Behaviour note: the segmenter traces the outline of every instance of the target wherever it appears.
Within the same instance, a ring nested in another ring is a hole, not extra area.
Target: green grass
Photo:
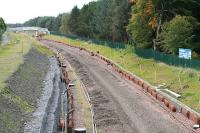
[[[10,44],[5,45],[0,47],[0,93],[4,96],[12,100],[12,101],[20,106],[20,108],[27,112],[31,112],[33,109],[27,102],[23,100],[18,96],[16,95],[7,88],[6,85],[5,81],[14,73],[23,62],[23,56],[28,53],[28,52],[31,48],[32,47],[27,36],[21,34],[17,34],[9,33],[9,35],[11,39],[9,43]]]
[[[18,96],[7,87],[5,82],[19,67],[24,61],[24,55],[26,55],[29,51],[30,49],[34,47],[35,48],[40,52],[49,56],[51,56],[54,54],[46,48],[42,46],[34,39],[27,36],[23,34],[19,34],[9,33],[8,32],[10,40],[9,44],[2,46],[0,46],[0,92],[4,97],[8,98],[18,105],[19,105],[21,109],[27,112],[32,112],[33,110],[33,108],[29,103]]]
[[[84,89],[82,85],[81,86],[81,82],[78,78],[77,80],[77,76],[76,74],[72,68],[70,68],[68,72],[70,79],[71,80],[76,80],[75,84],[76,83],[75,89],[76,91],[75,99],[77,100],[77,104],[79,104],[83,110],[84,122],[86,128],[89,133],[93,131],[92,122],[92,118],[90,108],[90,106],[87,100],[87,97],[85,95]]]
[[[79,40],[75,40],[63,37],[50,35],[49,36],[45,36],[46,39],[50,39],[63,42],[72,45],[83,47],[90,50],[95,52],[99,50],[100,54],[112,60],[116,63],[117,63],[125,69],[142,78],[147,81],[153,85],[157,86],[163,83],[165,83],[167,88],[182,95],[183,96],[179,100],[197,111],[200,112],[200,82],[198,81],[200,77],[200,72],[195,70],[185,69],[167,65],[163,63],[157,62],[155,60],[151,59],[146,59],[138,57],[137,55],[133,53],[133,47],[129,46],[125,49],[113,49],[106,46],[91,44],[91,42],[83,41]],[[180,78],[180,83],[179,80],[179,76]]]
[[[2,89],[0,93],[5,97],[12,100],[14,103],[20,106],[20,108],[27,112],[32,112],[33,110],[33,106],[29,105],[28,102],[24,101],[21,97],[18,96],[9,89],[9,88],[6,87]]]
[[[15,114],[8,112],[1,112],[0,115],[0,120],[3,124],[5,129],[9,130],[4,132],[17,133],[21,132],[20,131],[20,128],[17,128],[21,126],[20,123],[21,125],[21,120],[19,116],[15,116]],[[18,122],[14,121],[13,118],[16,118],[14,119],[19,121]]]
[[[19,66],[19,65],[23,63],[23,56],[28,53],[29,49],[30,51],[31,46],[29,42],[28,38],[23,35],[19,35],[13,34],[10,33],[11,39],[10,43],[4,46],[1,46],[0,49],[0,90],[6,86],[5,83],[6,79],[14,72],[16,71]]]
[[[6,133],[10,133],[15,132],[17,133],[22,131],[22,127],[24,122],[29,119],[28,118],[28,114],[30,114],[35,108],[34,106],[23,98],[18,95],[7,86],[6,81],[13,73],[17,71],[20,66],[24,63],[24,56],[28,53],[31,48],[35,48],[36,49],[40,52],[48,56],[52,56],[54,54],[46,48],[40,45],[40,43],[34,39],[24,34],[20,34],[8,33],[10,41],[9,44],[2,46],[0,44],[0,99],[3,101],[0,101],[0,106],[1,104],[0,111],[0,130],[4,131]],[[31,65],[28,66],[32,73]]]
[[[54,53],[48,49],[44,46],[42,46],[39,42],[32,38],[30,38],[31,41],[33,45],[32,46],[38,50],[36,51],[40,51],[39,52],[48,56],[54,56]]]

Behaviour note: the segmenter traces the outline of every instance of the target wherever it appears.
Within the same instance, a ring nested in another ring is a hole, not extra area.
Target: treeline
[[[65,34],[69,34],[68,27],[68,21],[70,14],[68,13],[62,13],[64,14],[60,14],[56,17],[47,16],[34,18],[27,21],[23,24],[22,25],[18,24],[12,25],[9,27],[15,27],[16,25],[20,25],[20,27],[23,26],[30,26],[37,27],[48,28],[49,31],[60,32]]]
[[[76,35],[83,37],[93,38],[107,40],[111,41],[126,42],[124,43],[130,42],[136,46],[142,48],[152,48],[166,53],[177,54],[179,48],[189,48],[196,52],[196,53],[200,54],[200,11],[199,13],[200,5],[200,0],[100,0],[95,2],[91,2],[85,5],[80,9],[76,6],[72,9],[71,13],[61,14],[56,17],[40,17],[30,20],[25,23],[26,26],[36,26],[48,28],[51,31],[61,32],[62,33]]]
[[[132,9],[132,16],[129,23],[127,30],[129,34],[129,39],[133,40],[137,47],[146,48],[153,48],[163,52],[168,53],[177,54],[179,48],[189,48],[199,53],[200,53],[200,23],[199,25],[200,17],[200,11],[199,13],[200,5],[200,0],[131,0],[133,5]]]
[[[6,26],[7,27],[3,19],[3,18],[0,17],[0,41],[3,34],[6,30]]]
[[[129,16],[128,12],[130,12],[131,8],[127,0],[100,0],[96,2],[92,2],[88,4],[83,6],[83,8],[79,9],[76,7],[73,8],[68,22],[68,26],[70,30],[70,32],[77,35],[91,38],[95,38],[108,40],[113,41],[127,42],[128,38],[126,30],[126,26],[127,26],[129,20]]]
[[[70,14],[62,14],[57,17],[38,17],[25,22],[24,26],[37,26],[47,28],[51,31],[56,31],[67,34],[71,34],[80,36],[85,37],[101,39],[113,41],[127,42],[128,38],[126,30],[126,27],[128,23],[130,16],[128,13],[131,9],[131,7],[127,0],[100,0],[96,2],[90,2],[89,4],[85,5],[80,9],[76,6],[73,8]]]
[[[42,17],[38,17],[30,20],[24,23],[24,26],[33,26],[47,28],[51,31],[59,31],[59,28],[61,24],[61,19],[62,15],[60,15],[56,17],[46,17],[48,16]]]

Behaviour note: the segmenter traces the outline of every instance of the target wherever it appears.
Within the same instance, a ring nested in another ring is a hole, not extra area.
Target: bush
[[[6,30],[6,25],[3,19],[4,18],[0,18],[0,39],[2,35]]]
[[[193,49],[195,47],[193,42],[193,38],[196,36],[192,33],[194,33],[194,29],[196,28],[198,24],[197,20],[193,17],[189,16],[182,16],[178,15],[175,17],[169,22],[165,24],[163,33],[161,35],[162,40],[161,47],[166,50],[164,51],[169,51],[174,54],[176,54],[177,53],[179,48],[189,48]]]

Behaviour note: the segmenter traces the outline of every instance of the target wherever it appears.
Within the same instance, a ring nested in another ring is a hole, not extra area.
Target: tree
[[[89,4],[82,6],[84,7],[80,10],[80,14],[79,21],[80,19],[79,30],[80,28],[79,32],[80,36],[88,37],[92,37],[94,36],[94,32],[93,29],[95,28],[93,22],[94,17],[96,8],[96,2],[90,2]]]
[[[70,15],[69,13],[64,13],[63,15],[62,13],[61,23],[59,28],[59,32],[66,34],[70,34],[70,30],[68,24],[69,19]]]
[[[112,0],[102,0],[98,2],[97,5],[95,13],[93,22],[95,26],[95,37],[100,39],[111,40],[112,40],[112,17],[113,13]]]
[[[55,17],[50,17],[44,16],[46,17],[40,17],[34,18],[29,20],[24,23],[24,26],[33,26],[45,28],[48,28],[49,31],[59,31],[59,29],[61,21],[61,16]]]
[[[155,5],[154,8],[154,17],[156,21],[156,30],[155,37],[153,40],[154,44],[154,48],[155,50],[158,46],[159,48],[159,37],[162,31],[162,26],[163,28],[164,23],[169,21],[175,17],[177,15],[194,16],[198,16],[197,9],[199,9],[200,7],[200,1],[196,0],[170,0],[172,1],[166,0],[154,0],[153,3]],[[194,14],[197,13],[196,15]]]
[[[133,7],[132,14],[132,16],[129,22],[129,24],[127,28],[127,32],[129,33],[129,38],[134,42],[137,47],[145,48],[149,48],[153,46],[152,39],[154,34],[152,33],[154,32],[150,24],[149,26],[149,21],[151,18],[153,11],[152,3],[148,1],[151,1],[152,0],[139,0],[141,1],[137,1]]]
[[[127,39],[128,35],[127,37],[126,27],[128,24],[129,17],[129,13],[131,8],[130,5],[129,5],[127,0],[113,0],[113,7],[114,11],[113,9],[112,24],[113,22],[112,27],[112,40],[114,41],[127,42]]]
[[[79,34],[79,33],[80,28],[79,30],[80,22],[79,24],[80,20],[79,19],[80,15],[80,11],[76,5],[72,10],[70,16],[68,23],[69,28],[71,33],[74,34]]]
[[[61,22],[64,14],[60,14],[55,18],[54,19],[52,26],[52,31],[59,32],[62,22]]]
[[[187,16],[182,16],[178,15],[175,17],[169,22],[166,25],[163,33],[161,34],[163,39],[161,45],[163,51],[170,53],[177,54],[179,48],[188,48],[193,49],[198,47],[198,46],[194,44],[193,39],[196,36],[193,34],[198,24],[197,19],[193,18],[195,17]]]
[[[3,18],[0,17],[0,39],[1,37],[6,30],[7,27],[3,19]]]
[[[134,0],[134,2],[132,14],[132,18],[130,20],[128,28],[128,32],[130,33],[130,39],[134,40],[137,43],[142,40],[142,44],[147,44],[156,50],[160,50],[160,37],[163,31],[163,26],[170,21],[177,15],[192,16],[196,16],[198,17],[199,12],[196,10],[200,8],[200,1],[196,0]],[[140,20],[143,25],[145,26],[142,26],[148,29],[141,30],[139,27],[136,26],[140,26]],[[138,35],[144,34],[146,39],[139,38],[139,40],[137,35]],[[139,21],[134,22],[137,17]],[[134,36],[134,33],[138,33],[136,34]],[[149,38],[150,39],[152,40],[150,42]],[[150,26],[151,29],[149,29]]]

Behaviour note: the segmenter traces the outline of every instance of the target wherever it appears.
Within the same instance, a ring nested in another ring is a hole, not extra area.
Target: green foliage
[[[61,24],[61,21],[62,15],[58,15],[57,17],[39,17],[31,19],[24,23],[24,26],[34,26],[38,27],[47,28],[51,31],[59,31],[59,28]]]
[[[128,38],[126,30],[126,26],[128,25],[129,15],[129,14],[131,7],[127,2],[126,0],[117,0],[113,1],[113,6],[114,8],[112,20],[113,22],[112,27],[112,31],[113,39],[114,41],[127,42]]]
[[[4,32],[5,32],[7,27],[3,19],[4,18],[0,18],[0,39],[2,35]]]
[[[197,24],[198,24],[196,19],[192,17],[183,16],[177,15],[176,17],[171,20],[171,21],[166,24],[165,29],[162,33],[162,37],[163,39],[161,45],[161,46],[164,50],[165,51],[170,51],[170,52],[175,54],[177,53],[179,48],[195,48],[195,46],[192,41],[193,37],[194,37],[193,32],[194,34],[194,29],[196,28]]]
[[[62,19],[65,14],[60,14],[55,18],[54,19],[52,25],[52,30],[50,31],[55,31],[59,32],[61,26],[62,20]]]
[[[97,0],[99,1],[91,2],[85,5],[80,9],[76,6],[72,9],[71,13],[67,13],[61,14],[56,17],[39,17],[26,22],[25,25],[30,26],[37,26],[47,28],[51,31],[61,32],[61,33],[70,35],[70,34],[87,38],[91,38],[111,41],[116,42],[128,42],[134,43],[135,46],[142,48],[152,48],[159,51],[167,53],[176,53],[178,47],[190,48],[199,55],[200,53],[200,26],[197,21],[200,21],[200,14],[199,10],[200,6],[200,0],[133,0],[132,12],[131,10],[131,6],[128,2],[128,0]],[[176,16],[186,16],[186,19],[182,22],[178,21]],[[179,24],[183,26],[190,26],[188,27],[180,28]],[[182,31],[185,34],[181,34]],[[174,25],[171,24],[172,21]],[[176,23],[174,19],[176,19]],[[178,28],[179,30],[175,30]]]
[[[81,29],[79,29],[80,25],[79,27],[80,23],[80,19],[79,21],[80,13],[80,11],[76,5],[72,10],[70,16],[70,20],[69,18],[68,25],[70,30],[73,34],[77,34],[75,33],[79,34],[79,30]]]
[[[70,14],[66,13],[60,15],[56,17],[38,17],[30,20],[24,23],[25,26],[35,26],[40,27],[47,28],[51,31],[62,32],[60,33],[77,35],[79,36],[112,41],[127,42],[128,38],[128,36],[126,30],[126,26],[128,25],[129,17],[129,12],[131,8],[127,0],[100,0],[95,2],[94,1],[89,3],[85,5],[80,9],[76,6],[73,8]],[[13,25],[9,25],[12,26],[13,28]]]
[[[68,24],[69,19],[70,15],[71,14],[65,13],[60,16],[62,16],[61,21],[61,23],[58,31],[64,34],[70,34],[70,32]]]
[[[93,17],[95,14],[96,6],[96,2],[91,2],[87,5],[84,5],[80,12],[79,21],[80,22],[79,25],[79,35],[85,37],[90,37],[94,36],[94,31],[93,33],[94,26],[93,19],[94,21]]]
[[[152,47],[152,45],[153,29],[149,26],[149,22],[150,16],[145,13],[146,8],[146,4],[147,0],[141,0],[135,5],[134,6],[132,12],[132,16],[129,22],[129,24],[127,28],[127,33],[128,31],[130,40],[133,40],[137,47],[148,48],[148,47]]]
[[[72,10],[68,23],[68,26],[70,30],[70,32],[76,35],[86,37],[90,37],[94,38],[99,39],[114,41],[121,41],[119,42],[127,41],[127,38],[126,27],[128,23],[129,15],[128,13],[130,9],[130,5],[129,5],[127,0],[99,0],[101,1],[93,2],[88,3],[90,4],[85,5],[80,9],[79,9],[75,6]]]
[[[95,23],[96,37],[102,39],[111,40],[112,36],[112,17],[110,16],[114,15],[112,13],[113,10],[111,6],[112,6],[112,0],[102,0],[98,2],[97,7],[95,12],[94,21]]]
[[[200,1],[196,0],[170,0],[172,1],[166,0],[138,0],[133,4],[132,16],[129,23],[127,30],[130,36],[129,38],[135,42],[138,47],[144,48],[149,47],[168,53],[176,53],[178,48],[181,47],[194,49],[196,52],[200,52],[199,47],[200,49],[200,27],[197,20],[200,19],[199,11],[198,10],[200,7]],[[184,17],[176,17],[179,15]]]

